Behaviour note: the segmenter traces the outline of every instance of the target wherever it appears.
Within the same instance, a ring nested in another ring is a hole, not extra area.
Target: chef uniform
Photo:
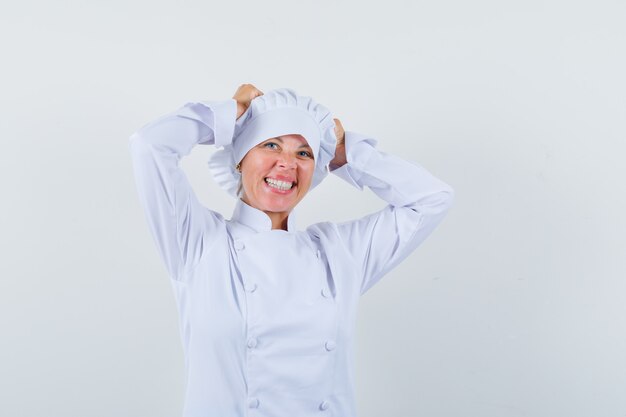
[[[359,189],[367,187],[389,204],[381,210],[356,220],[339,223],[323,222],[304,228],[296,223],[295,209],[288,217],[287,230],[272,229],[271,219],[263,212],[238,199],[230,220],[203,206],[196,197],[179,163],[198,143],[224,146],[222,155],[237,153],[230,147],[252,119],[247,115],[236,121],[237,108],[235,99],[192,102],[144,126],[131,136],[129,144],[140,202],[146,214],[150,230],[171,279],[179,312],[180,330],[185,358],[186,389],[183,417],[356,417],[353,351],[357,305],[360,297],[424,241],[446,215],[453,201],[453,189],[419,165],[377,150],[376,141],[368,136],[350,131],[345,132],[347,164],[331,171]],[[328,148],[328,139],[325,144],[316,146],[318,156]],[[232,180],[227,190],[233,192]]]

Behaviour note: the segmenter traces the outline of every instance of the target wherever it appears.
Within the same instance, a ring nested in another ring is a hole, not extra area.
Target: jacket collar
[[[245,225],[258,232],[268,231],[272,230],[272,225],[270,217],[266,213],[247,204],[242,199],[238,198],[232,215],[231,220]],[[293,209],[288,216],[287,224],[288,232],[296,232],[295,209]]]

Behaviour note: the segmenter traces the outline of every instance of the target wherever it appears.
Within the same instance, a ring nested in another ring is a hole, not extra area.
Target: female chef
[[[423,242],[447,214],[453,200],[453,189],[419,165],[377,150],[377,141],[366,135],[345,130],[323,105],[285,88],[263,93],[251,84],[243,84],[230,100],[190,102],[142,127],[130,137],[129,144],[138,194],[153,238],[169,274],[177,305],[185,360],[186,386],[183,417],[269,417],[356,416],[353,359],[355,320],[359,298]],[[355,220],[340,223],[322,222],[303,228],[296,223],[295,208],[310,189],[318,185],[329,171],[361,190],[366,186],[388,204],[381,210]],[[221,148],[210,157],[209,167],[217,183],[237,199],[230,220],[200,204],[178,162],[197,144],[213,144]]]

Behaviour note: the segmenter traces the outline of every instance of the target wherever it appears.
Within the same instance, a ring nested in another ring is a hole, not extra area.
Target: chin
[[[275,201],[264,201],[262,205],[263,206],[262,210],[272,212],[290,212],[296,204],[296,202],[282,202],[273,200]]]
[[[243,199],[250,205],[262,211],[269,212],[283,213],[285,212],[289,213],[300,201],[304,196],[298,188],[286,193],[284,192],[281,193],[268,189],[267,185],[264,185],[254,193],[248,194],[244,192],[244,196],[248,195],[249,197]]]

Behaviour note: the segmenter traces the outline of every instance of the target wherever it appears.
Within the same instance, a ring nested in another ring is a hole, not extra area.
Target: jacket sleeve
[[[177,110],[158,118],[142,127],[128,138],[136,186],[141,205],[146,215],[150,231],[171,278],[181,280],[184,271],[195,266],[203,253],[220,235],[219,231],[224,222],[221,215],[206,208],[198,200],[179,162],[182,157],[188,155],[196,144],[208,144],[225,145],[232,141],[236,119],[236,101],[233,99],[224,101],[211,101],[189,102]]]
[[[375,148],[377,141],[367,136],[353,132],[346,132],[346,164],[332,172],[361,190],[366,186],[389,204],[384,209],[356,220],[337,224],[339,238],[354,262],[354,267],[361,273],[360,294],[364,293],[381,279],[386,273],[397,265],[422,243],[443,219],[452,205],[454,197],[454,191],[449,185],[435,177],[420,165],[380,151]]]

